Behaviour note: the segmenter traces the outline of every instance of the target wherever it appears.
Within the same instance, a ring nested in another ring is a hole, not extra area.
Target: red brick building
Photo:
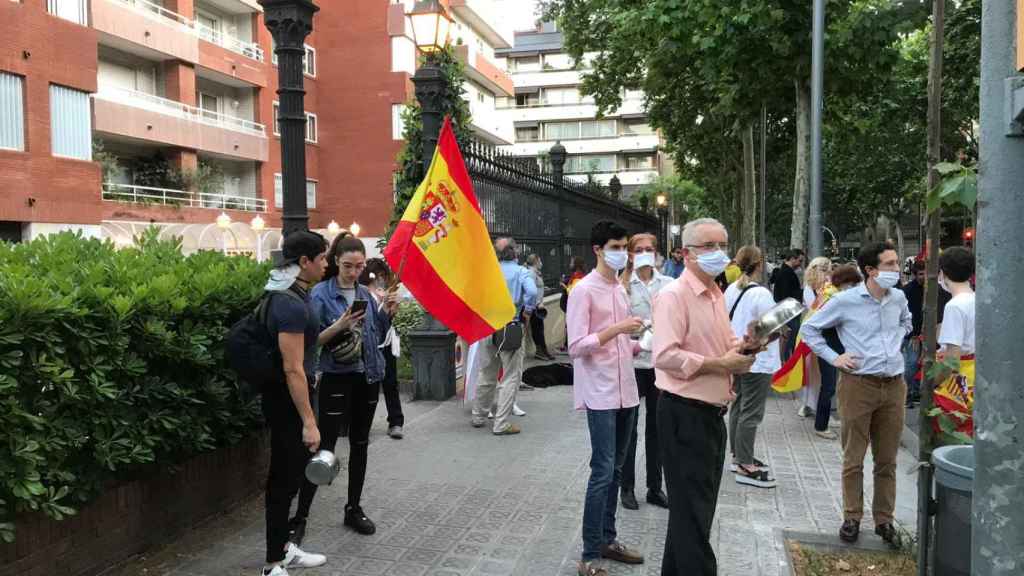
[[[65,228],[126,243],[145,226],[157,225],[183,238],[185,250],[222,247],[250,252],[257,240],[248,222],[260,215],[269,231],[280,226],[280,149],[274,121],[277,81],[271,38],[256,0],[24,0],[0,3],[0,19],[12,23],[0,46],[0,238],[19,241]],[[405,34],[404,6],[383,0],[321,2],[307,46],[306,73],[307,147],[307,192],[311,228],[324,228],[333,220],[344,226],[357,221],[366,237],[381,235],[392,207],[394,158],[402,142],[395,138],[394,116],[411,94],[409,69],[392,72],[394,37]],[[222,212],[233,220],[229,228],[220,232],[213,223]],[[260,239],[265,247],[280,238],[273,230]]]

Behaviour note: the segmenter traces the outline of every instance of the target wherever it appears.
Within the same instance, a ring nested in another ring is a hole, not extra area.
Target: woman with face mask
[[[828,258],[819,256],[811,260],[804,274],[804,292],[803,303],[809,312],[820,308],[826,298],[825,291],[828,281],[831,268],[831,262]],[[802,417],[814,417],[819,398],[821,384],[816,366],[810,366],[809,377],[801,393],[803,402],[798,410],[798,415]]]
[[[630,298],[630,315],[642,319],[649,327],[651,322],[654,299],[658,292],[674,279],[659,273],[656,265],[657,239],[653,234],[641,233],[631,237],[628,244],[630,260],[620,280]],[[645,436],[647,492],[646,502],[664,508],[668,506],[667,497],[662,488],[662,469],[658,449],[656,411],[659,392],[655,386],[655,372],[649,351],[641,351],[634,359],[634,369],[640,397],[645,399]],[[623,468],[621,487],[621,500],[624,508],[634,510],[639,508],[634,492],[635,487],[637,434],[635,425]]]

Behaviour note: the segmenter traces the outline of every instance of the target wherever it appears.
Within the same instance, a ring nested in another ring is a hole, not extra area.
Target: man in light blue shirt
[[[838,395],[843,453],[842,487],[844,510],[844,522],[840,531],[841,540],[852,542],[858,539],[863,509],[863,462],[868,446],[872,447],[874,458],[874,496],[872,502],[876,533],[891,545],[899,545],[898,534],[893,526],[896,492],[896,458],[903,426],[906,383],[903,378],[904,364],[901,348],[904,337],[912,331],[912,318],[904,293],[895,287],[900,279],[898,254],[890,243],[876,243],[864,247],[858,257],[858,264],[865,279],[864,283],[833,296],[803,323],[801,333],[804,340],[821,361],[826,361],[840,369]],[[827,345],[822,330],[836,328],[846,352],[839,355]]]
[[[507,420],[512,411],[522,376],[524,353],[525,349],[520,338],[520,346],[514,350],[500,351],[490,336],[481,341],[481,372],[472,414],[471,424],[475,427],[482,427],[486,422],[486,416],[497,392],[497,406],[494,412],[493,435],[517,435],[521,429]],[[516,330],[523,336],[523,327],[533,312],[537,301],[537,288],[529,270],[518,264],[518,254],[516,242],[511,237],[499,237],[494,244],[500,267],[516,308],[516,316],[514,321],[518,326],[509,330]]]

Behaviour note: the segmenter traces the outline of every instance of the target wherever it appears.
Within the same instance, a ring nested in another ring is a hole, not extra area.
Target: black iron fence
[[[473,141],[463,147],[463,155],[484,217],[492,237],[511,236],[520,244],[522,255],[537,254],[542,258],[544,279],[548,293],[558,291],[560,276],[567,271],[572,257],[582,257],[588,270],[595,266],[595,256],[588,240],[591,228],[599,220],[613,220],[624,226],[630,234],[641,232],[660,233],[657,217],[619,201],[612,196],[609,188],[592,183],[581,183],[565,180],[562,176],[557,154],[551,156],[554,174],[541,174],[535,159],[514,157],[486,144]]]

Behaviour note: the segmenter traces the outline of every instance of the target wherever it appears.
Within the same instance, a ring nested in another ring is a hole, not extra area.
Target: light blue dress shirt
[[[499,261],[500,267],[517,311],[517,319],[523,310],[532,313],[535,307],[538,291],[531,274],[529,270],[515,262],[516,261]]]
[[[839,355],[827,345],[821,330],[835,327],[847,353],[857,358],[858,368],[852,372],[858,375],[885,376],[902,376],[905,367],[901,348],[904,337],[912,331],[912,319],[904,293],[897,289],[889,289],[880,302],[868,292],[865,283],[861,284],[832,296],[823,307],[802,323],[801,332],[803,339],[818,357],[833,365]]]

